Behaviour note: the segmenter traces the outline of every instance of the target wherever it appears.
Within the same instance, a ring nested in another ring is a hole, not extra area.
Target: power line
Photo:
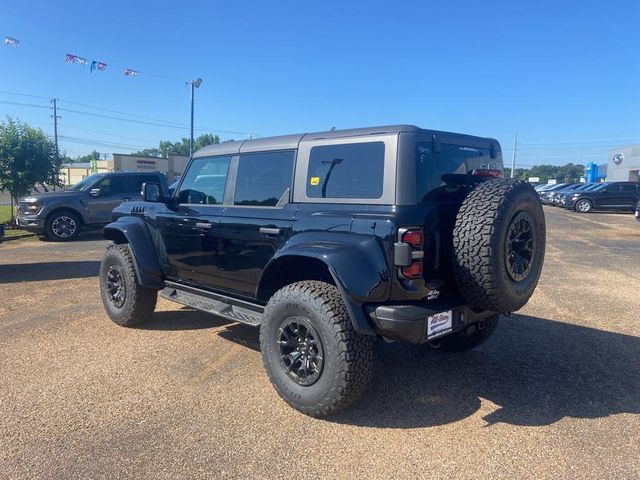
[[[108,144],[116,146],[125,146],[135,148],[149,148],[145,145],[122,143],[123,142],[111,142],[107,140],[94,139],[90,138],[70,136],[66,135],[60,135],[60,138],[77,141],[92,142],[99,143]]]
[[[28,103],[16,102],[0,100],[0,103],[10,105],[20,106],[24,106],[36,108],[42,108],[47,109],[51,108],[49,106],[45,106],[34,104]]]
[[[131,113],[83,103],[56,97],[59,101],[67,103],[110,113],[114,113],[119,115],[123,115],[139,119],[150,121],[152,123],[133,122],[148,125],[172,128],[189,129],[189,125]],[[235,131],[200,126],[193,129],[202,132],[207,132],[229,134],[261,136],[253,132]],[[1,94],[21,96],[46,99],[48,100],[53,97],[47,97],[22,93],[0,90]],[[0,100],[0,103],[4,103],[17,105],[38,107],[36,104],[27,104]],[[65,110],[72,113],[77,113],[91,116],[91,112],[82,112],[77,110],[60,108],[60,110]],[[103,118],[126,121],[132,121],[130,120],[107,116],[102,116]],[[99,114],[92,114],[95,116],[100,116]]]
[[[119,135],[85,128],[72,125],[67,125],[69,124],[59,122],[59,126],[72,129],[94,133],[107,136],[120,138],[129,140],[140,141],[141,139],[137,137],[132,137]],[[154,142],[149,142],[152,143]]]

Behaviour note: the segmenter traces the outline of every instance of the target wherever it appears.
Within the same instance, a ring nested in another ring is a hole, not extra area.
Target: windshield
[[[85,178],[75,185],[69,189],[72,191],[81,191],[85,190],[95,183],[98,180],[104,176],[104,174],[94,174]]]
[[[590,191],[598,191],[604,188],[607,184],[603,184],[598,184],[595,188],[591,189],[588,190]]]

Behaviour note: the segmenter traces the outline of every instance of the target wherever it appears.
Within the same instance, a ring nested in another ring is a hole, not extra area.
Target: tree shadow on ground
[[[23,282],[40,281],[97,277],[99,273],[100,265],[100,261],[60,261],[58,262],[44,262],[12,264],[0,264],[0,284]]]

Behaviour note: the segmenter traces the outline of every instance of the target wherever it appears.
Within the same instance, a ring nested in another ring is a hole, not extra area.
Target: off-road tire
[[[78,236],[82,227],[80,215],[71,210],[58,210],[53,212],[46,218],[45,225],[45,233],[47,238],[52,241],[65,242],[75,240]],[[65,223],[70,223],[74,224],[74,229],[72,233],[67,236],[63,236],[56,232],[62,231],[56,225],[56,221],[62,221],[63,219],[70,219],[70,222],[68,220],[64,220]]]
[[[106,311],[111,320],[120,326],[131,327],[147,321],[152,317],[157,301],[157,290],[143,287],[138,283],[134,265],[134,261],[129,244],[111,244],[107,248],[101,264],[100,273],[100,287],[101,297]],[[109,273],[112,267],[119,272],[124,288],[124,299],[121,306],[114,304],[110,299],[110,294],[107,281]]]
[[[464,352],[475,348],[486,342],[494,333],[498,325],[499,315],[495,315],[470,325],[463,330],[459,332],[446,336],[439,340],[433,341],[433,345],[439,349],[446,352]]]
[[[456,217],[453,235],[453,272],[459,291],[469,306],[499,313],[513,312],[525,305],[535,290],[541,271],[544,259],[546,235],[545,221],[541,201],[531,185],[522,181],[495,179],[477,184],[463,202]],[[508,266],[507,246],[516,243],[507,239],[515,222],[522,219],[530,225],[532,244],[531,258],[521,278],[514,279],[513,267]]]
[[[276,292],[268,302],[260,329],[260,343],[265,369],[278,394],[292,407],[307,415],[320,417],[336,413],[354,402],[365,390],[370,380],[373,360],[373,337],[360,335],[355,332],[342,297],[335,286],[319,281],[302,281],[284,287]],[[300,385],[288,375],[281,361],[281,352],[278,338],[281,333],[280,326],[290,318],[302,318],[309,322],[319,337],[322,344],[323,354],[323,367],[317,380],[312,385]]]

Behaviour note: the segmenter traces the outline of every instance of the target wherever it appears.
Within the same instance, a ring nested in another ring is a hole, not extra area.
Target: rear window
[[[309,198],[348,198],[377,199],[382,197],[383,191],[384,165],[384,155],[385,151],[384,142],[365,142],[348,144],[317,146],[312,148],[310,152],[306,191]]]
[[[441,152],[433,152],[433,142],[418,142],[416,146],[416,165],[417,197],[419,201],[424,201],[430,192],[444,184],[441,178],[443,174],[463,174],[475,169],[502,169],[501,163],[490,157],[490,149],[471,147],[449,144],[441,144]]]

